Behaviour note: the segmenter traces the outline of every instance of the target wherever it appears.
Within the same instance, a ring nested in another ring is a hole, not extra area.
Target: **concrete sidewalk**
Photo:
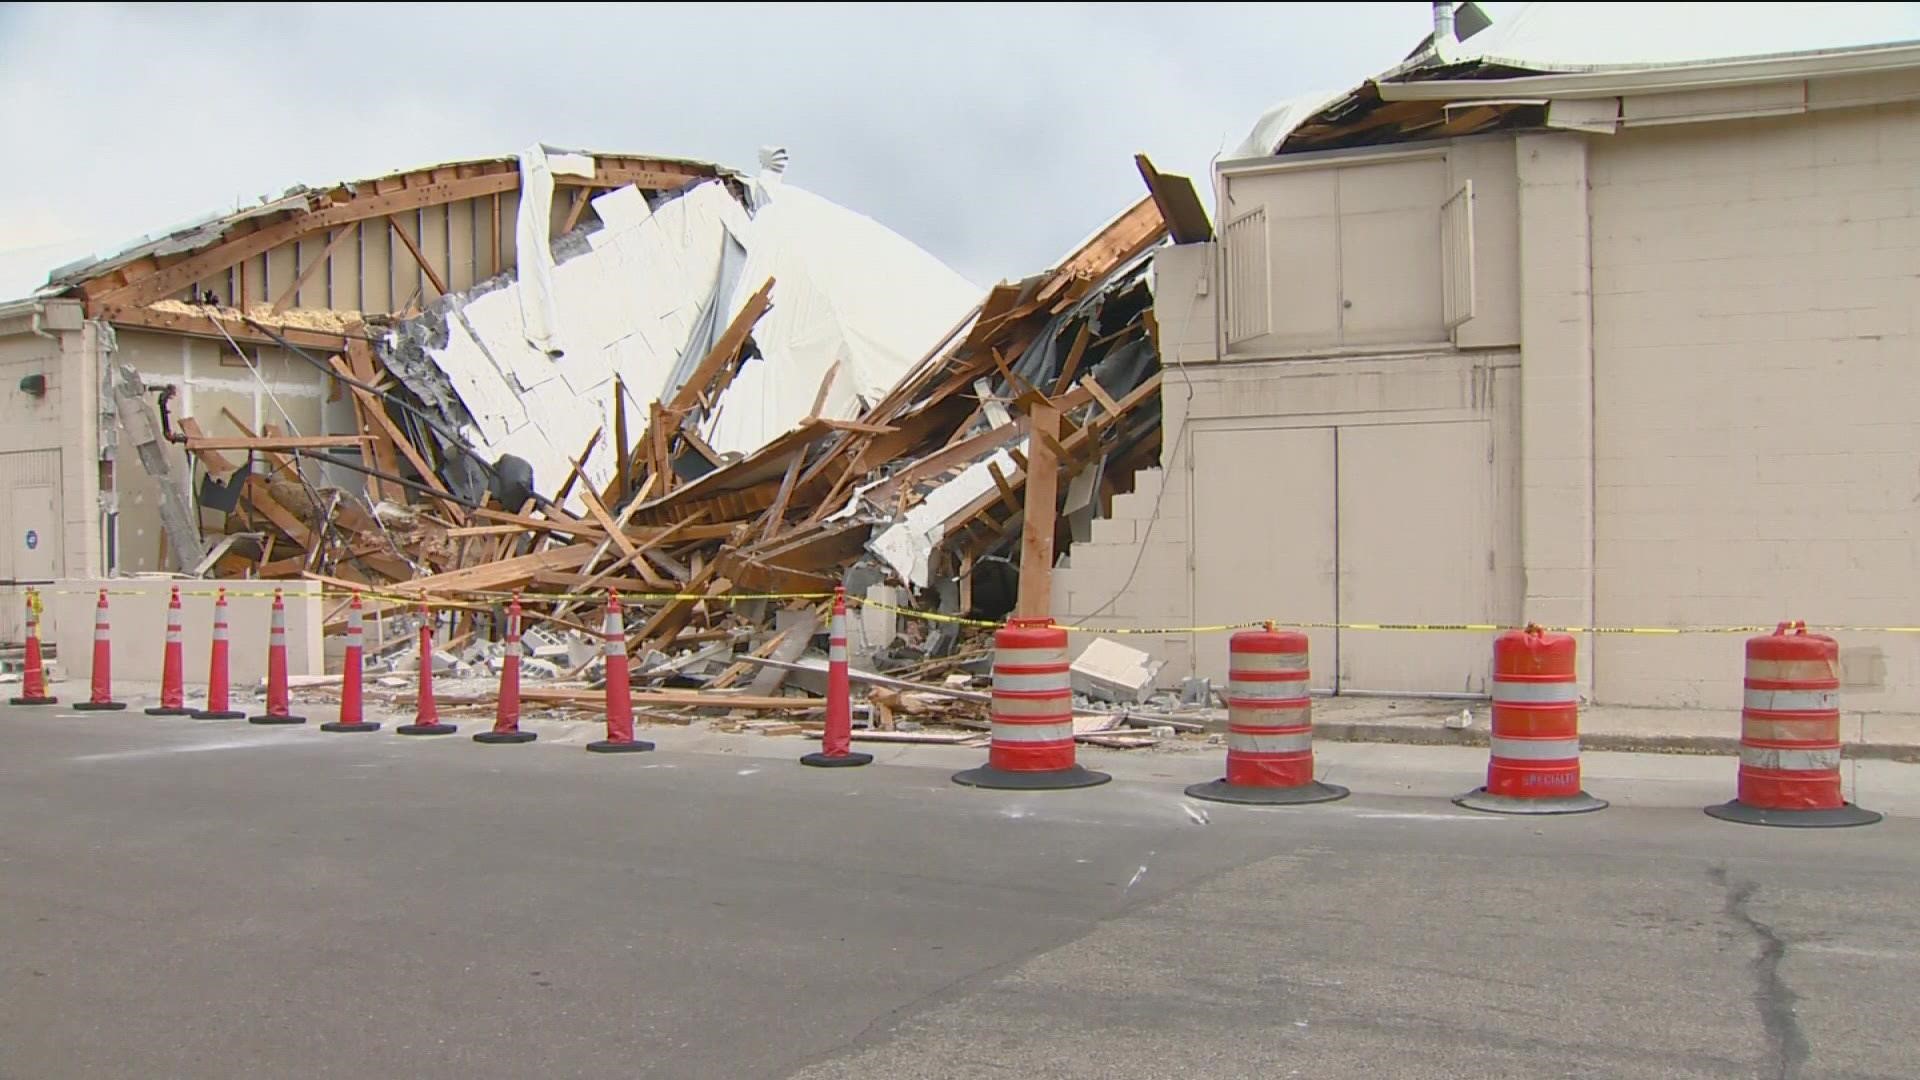
[[[1314,699],[1315,736],[1317,740],[1428,745],[1487,746],[1491,707],[1488,702],[1339,696]],[[1580,710],[1581,744],[1585,750],[1735,755],[1738,751],[1741,720],[1737,710],[1678,710],[1589,705]],[[1920,717],[1912,714],[1858,713],[1842,711],[1843,750],[1846,756],[1920,763]],[[1459,731],[1444,726],[1449,717],[1457,724],[1463,708],[1471,713],[1471,725]]]

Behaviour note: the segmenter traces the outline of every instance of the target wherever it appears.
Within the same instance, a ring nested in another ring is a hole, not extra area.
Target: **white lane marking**
[[[1134,885],[1145,876],[1148,870],[1147,865],[1141,865],[1122,891],[1129,892]]]
[[[749,776],[754,775],[762,771],[760,768],[756,767],[738,769],[735,775],[742,776]]]
[[[285,745],[293,740],[244,739],[219,742],[139,749],[77,756],[67,760],[74,762],[92,762],[136,759],[182,753],[208,752]]]
[[[1183,808],[1188,816],[1195,824],[1204,825],[1209,823],[1209,816],[1205,809],[1191,802],[1183,803]]]
[[[1835,955],[1909,961],[1920,958],[1920,953],[1912,950],[1873,948],[1835,943],[1808,942],[1794,945],[1795,951]]]
[[[1499,819],[1475,814],[1458,814],[1443,812],[1404,812],[1365,811],[1354,814],[1356,818],[1372,820],[1430,820],[1491,822]]]

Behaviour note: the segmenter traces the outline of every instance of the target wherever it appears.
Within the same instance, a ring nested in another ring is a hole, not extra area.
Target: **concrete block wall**
[[[1602,623],[1637,625],[1748,624],[1790,618],[1849,625],[1913,625],[1920,610],[1920,373],[1915,310],[1920,307],[1920,105],[1909,103],[1782,117],[1631,130],[1591,143],[1593,377],[1595,617]],[[1602,701],[1634,705],[1738,707],[1742,653],[1738,635],[1671,638],[1605,637],[1595,645],[1595,695]],[[1848,711],[1920,711],[1920,654],[1909,636],[1841,633]]]
[[[1135,491],[1114,498],[1111,517],[1093,522],[1091,540],[1073,545],[1067,566],[1055,569],[1052,581],[1055,618],[1064,624],[1094,628],[1153,629],[1191,625],[1191,595],[1189,590],[1187,477],[1184,470],[1150,469],[1135,474]],[[1174,672],[1184,672],[1189,660],[1190,634],[1126,634],[1117,639],[1169,663]],[[1071,648],[1076,655],[1095,634],[1075,632]]]
[[[98,589],[108,589],[112,647],[114,685],[157,687],[162,675],[167,604],[172,585],[179,584],[182,594],[185,685],[189,691],[205,692],[216,582],[157,578],[65,579],[44,593],[43,635],[58,646],[59,669],[66,681],[58,692],[66,700],[83,699],[92,670],[93,631]],[[323,602],[320,582],[290,581],[268,583],[229,581],[230,675],[235,686],[251,686],[266,676],[273,588],[283,589],[287,614],[289,674],[314,675],[323,674]]]

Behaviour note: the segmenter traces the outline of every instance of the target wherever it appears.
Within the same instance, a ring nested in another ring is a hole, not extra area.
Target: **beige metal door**
[[[1345,427],[1338,434],[1339,589],[1341,621],[1349,623],[1493,623],[1492,473],[1490,433],[1485,422],[1462,422]],[[1478,632],[1414,632],[1344,630],[1340,638],[1341,689],[1486,693],[1492,635]]]
[[[57,528],[56,489],[50,486],[13,487],[7,502],[6,541],[3,548],[8,565],[0,568],[0,577],[7,581],[48,581],[57,576],[58,533]],[[10,584],[0,596],[0,637],[10,643],[24,640],[24,588]]]
[[[1334,432],[1329,428],[1202,431],[1192,433],[1194,506],[1205,508],[1205,525],[1196,527],[1193,539],[1194,613],[1200,625],[1271,618],[1291,623],[1335,621]],[[1229,634],[1202,634],[1196,640],[1195,670],[1223,685],[1226,678]],[[1336,639],[1330,630],[1310,630],[1314,688],[1331,687]]]

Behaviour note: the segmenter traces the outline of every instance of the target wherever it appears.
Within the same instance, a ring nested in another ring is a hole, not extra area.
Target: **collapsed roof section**
[[[932,341],[964,315],[978,294],[976,288],[917,247],[874,221],[792,185],[770,167],[745,192],[715,181],[649,196],[629,185],[593,198],[599,228],[565,234],[554,243],[556,259],[543,266],[523,256],[519,271],[440,298],[421,316],[397,324],[380,344],[381,360],[418,396],[458,426],[483,461],[515,457],[531,465],[535,493],[555,500],[577,457],[590,488],[623,500],[616,439],[587,437],[593,427],[610,434],[631,414],[641,426],[663,405],[700,459],[677,463],[688,478],[756,450],[808,418],[852,419],[891,388]],[[752,307],[749,339],[731,341],[721,384],[696,386],[692,398],[673,405],[730,326]],[[535,190],[551,172],[577,173],[592,164],[533,148],[521,157],[523,189]],[[537,238],[550,235],[547,198],[522,199],[517,234]],[[586,487],[562,503],[584,514]]]

